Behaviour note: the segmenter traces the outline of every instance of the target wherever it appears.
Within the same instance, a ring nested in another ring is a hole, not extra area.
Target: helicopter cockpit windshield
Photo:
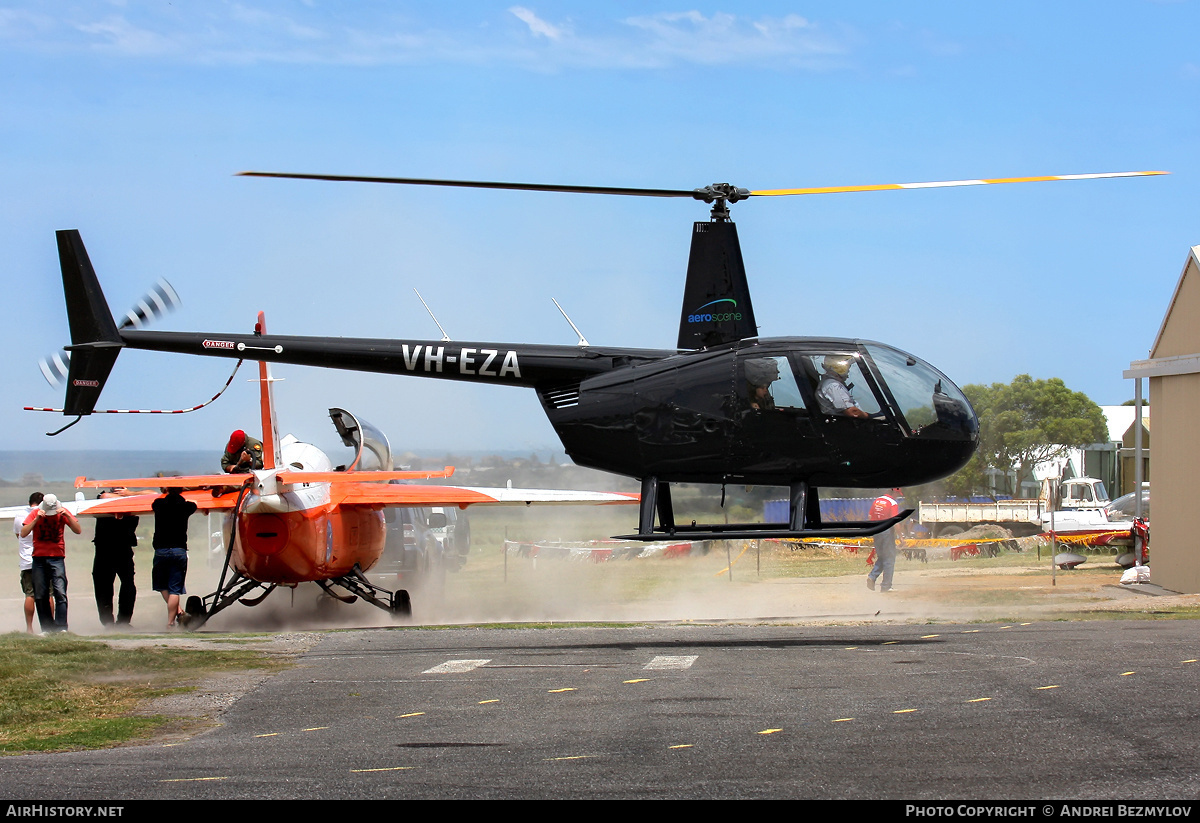
[[[904,419],[908,433],[914,436],[953,439],[973,439],[978,430],[978,422],[966,398],[954,384],[930,365],[908,354],[878,343],[863,344]]]

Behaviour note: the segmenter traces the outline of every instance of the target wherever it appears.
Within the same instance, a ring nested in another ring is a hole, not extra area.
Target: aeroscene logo
[[[731,304],[727,307],[721,307],[725,309],[736,309],[737,305],[736,300],[728,298],[712,301],[703,305],[687,316],[687,323],[696,323],[733,321],[742,319],[742,314],[736,311],[720,310],[714,311],[709,308],[722,304]]]

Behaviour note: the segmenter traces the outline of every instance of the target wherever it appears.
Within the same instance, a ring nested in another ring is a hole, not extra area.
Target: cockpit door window
[[[818,409],[825,415],[838,417],[853,416],[849,409],[854,408],[861,409],[867,416],[880,418],[882,407],[863,371],[861,359],[854,353],[829,353],[804,356],[806,370],[810,369],[815,383],[813,387]]]
[[[762,411],[787,409],[794,410],[804,410],[806,406],[786,356],[746,357],[743,362],[742,400],[750,409]]]

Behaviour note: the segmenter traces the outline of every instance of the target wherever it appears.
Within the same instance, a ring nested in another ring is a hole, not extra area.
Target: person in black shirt
[[[134,548],[137,543],[136,531],[140,517],[129,514],[116,514],[97,517],[94,537],[95,553],[92,574],[96,601],[100,622],[106,626],[114,624],[113,603],[115,578],[121,579],[115,623],[119,626],[129,626],[134,608],[136,595],[134,579]],[[124,496],[129,493],[121,487],[100,493],[99,498]]]
[[[155,553],[152,571],[152,587],[161,594],[167,606],[167,628],[174,628],[183,612],[180,606],[180,596],[186,593],[184,586],[187,569],[187,544],[188,518],[197,511],[196,503],[186,500],[178,488],[163,489],[164,496],[153,500],[152,507],[155,517],[153,544]]]

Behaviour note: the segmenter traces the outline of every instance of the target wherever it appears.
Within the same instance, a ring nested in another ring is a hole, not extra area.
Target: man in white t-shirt
[[[24,521],[28,515],[43,500],[43,493],[34,491],[29,498],[29,504],[25,512],[14,519],[13,531],[18,540],[18,547],[20,578],[21,587],[25,595],[24,610],[28,633],[35,633],[33,627],[33,619],[35,612],[34,590],[32,580],[32,563],[33,541],[32,533],[22,538],[20,534]]]

